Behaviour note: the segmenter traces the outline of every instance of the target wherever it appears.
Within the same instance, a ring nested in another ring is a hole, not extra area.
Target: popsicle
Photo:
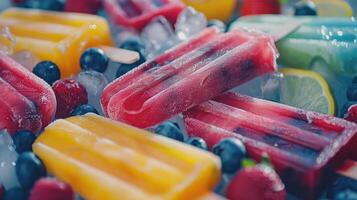
[[[0,52],[0,130],[6,129],[12,134],[19,130],[29,130],[37,134],[41,129],[49,124],[53,120],[56,110],[56,98],[50,86],[42,80],[20,65],[6,55]]]
[[[278,61],[287,66],[301,68],[312,68],[314,64],[319,64],[315,62],[325,63],[324,67],[336,73],[348,73],[357,74],[357,56],[354,54],[357,49],[357,22],[352,18],[311,17],[299,17],[272,15],[259,15],[261,16],[242,17],[232,25],[230,29],[234,29],[238,27],[243,27],[259,29],[274,35],[276,32],[281,30],[281,28],[290,23],[298,23],[300,24],[295,31],[292,32],[282,39],[277,42],[277,47],[280,54]]]
[[[203,31],[189,40],[167,51],[156,58],[143,64],[134,70],[115,80],[104,89],[101,100],[102,107],[105,114],[112,119],[119,120],[141,128],[148,127],[159,123],[198,104],[210,99],[230,89],[255,77],[267,73],[272,72],[276,70],[276,52],[273,40],[269,36],[241,31],[235,31],[225,34],[220,32],[214,28],[208,28]]]
[[[149,22],[154,18],[161,15],[165,17],[173,24],[175,23],[177,17],[183,9],[186,6],[178,0],[104,0],[104,6],[109,15],[114,23],[120,25],[134,28],[140,30]]]
[[[223,0],[225,1],[219,0],[203,0],[199,1],[193,0],[182,0],[185,4],[194,8],[200,12],[204,13],[207,18],[210,19],[218,19],[227,22],[231,17],[235,8],[236,8],[237,1],[233,0]]]
[[[338,111],[342,111],[343,106],[347,101],[346,92],[340,88],[347,88],[357,71],[357,56],[355,52],[357,51],[357,23],[354,18],[309,17],[296,17],[268,15],[242,17],[232,25],[230,29],[243,27],[260,29],[273,35],[278,35],[284,32],[287,27],[292,27],[297,25],[294,31],[279,40],[276,44],[279,51],[279,55],[278,63],[288,67],[290,67],[314,70],[324,76],[332,89],[337,105]],[[338,114],[342,116],[343,112]]]
[[[90,47],[102,45],[112,45],[108,24],[105,19],[98,16],[75,13],[64,13],[47,11],[30,9],[10,8],[0,14],[0,26],[8,26],[16,38],[16,44],[14,48],[14,53],[25,50],[32,52],[41,60],[50,60],[57,64],[60,68],[62,77],[68,77],[79,72],[80,68],[79,63],[79,59],[83,51]]]
[[[327,180],[332,177],[328,175],[348,158],[357,159],[355,152],[357,149],[357,125],[344,120],[325,115],[299,109],[277,103],[232,93],[226,93],[195,107],[184,113],[184,120],[189,136],[198,136],[204,139],[210,147],[217,143],[224,137],[235,137],[241,139],[246,146],[248,155],[254,159],[259,160],[263,152],[267,152],[273,163],[274,167],[280,175],[290,191],[306,199],[314,198],[323,187]]]
[[[210,153],[170,139],[121,123],[93,114],[57,120],[48,126],[35,142],[33,146],[34,152],[41,158],[49,172],[70,185],[86,199],[100,199],[111,200],[124,199],[128,200],[147,199],[193,199],[206,198],[219,199],[218,195],[210,192],[220,178],[220,164],[218,158]]]

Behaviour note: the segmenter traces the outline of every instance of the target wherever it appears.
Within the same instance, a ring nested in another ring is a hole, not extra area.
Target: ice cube
[[[112,23],[110,23],[110,26],[111,32],[113,36],[114,41],[117,47],[118,46],[119,46],[125,41],[129,38],[132,37],[139,37],[139,33],[135,30],[131,28],[119,26]]]
[[[283,80],[283,74],[279,72],[277,72],[275,73],[268,74],[266,75],[261,77],[262,79],[261,89],[262,93],[262,97],[265,99],[277,102],[281,101],[280,100],[280,90],[281,84]]]
[[[280,101],[280,88],[283,77],[282,73],[276,72],[277,73],[273,73],[260,76],[241,85],[237,87],[231,91],[236,92],[253,97],[265,99],[278,102]]]
[[[82,71],[74,78],[79,82],[86,88],[88,95],[88,103],[95,107],[100,114],[102,114],[102,110],[100,104],[100,99],[102,92],[104,88],[108,83],[107,79],[103,74],[96,71],[89,70],[91,71]]]
[[[144,28],[141,34],[141,36],[144,41],[146,49],[145,51],[146,55],[147,58],[151,58],[157,55],[176,44],[177,39],[173,29],[171,25],[165,17],[161,16],[159,16],[152,21],[146,26]]]
[[[120,64],[116,62],[111,61],[110,60],[107,68],[105,72],[104,73],[105,76],[109,83],[110,82],[111,82],[116,79],[116,73]]]
[[[183,115],[181,114],[179,114],[168,120],[169,121],[170,121],[176,124],[179,128],[186,138],[187,138],[187,133],[185,125],[183,119]]]
[[[29,51],[24,50],[15,53],[11,55],[11,57],[23,66],[30,71],[32,71],[36,64],[40,62],[40,61],[33,53]]]
[[[5,53],[6,54],[11,54],[16,43],[16,39],[15,38],[12,34],[9,28],[5,26],[0,26],[0,51]]]
[[[0,11],[1,11],[7,8],[11,7],[11,3],[10,0],[1,0],[0,3]]]
[[[11,137],[6,130],[2,130],[1,132],[0,130],[0,183],[2,183],[6,189],[8,189],[14,187],[19,186],[19,184],[17,178],[15,169],[16,161],[18,157],[18,155],[15,149],[12,138]]]
[[[177,19],[177,21],[175,25],[175,28],[178,38],[182,40],[186,40],[190,37],[194,35],[204,29],[207,25],[207,20],[204,14],[201,13],[197,11],[191,7],[189,7],[180,13],[180,14]]]

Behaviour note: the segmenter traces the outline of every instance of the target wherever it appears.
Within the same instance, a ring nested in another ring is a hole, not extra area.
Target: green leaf
[[[253,160],[248,158],[244,158],[242,162],[242,166],[243,168],[252,167],[256,165],[256,162]]]

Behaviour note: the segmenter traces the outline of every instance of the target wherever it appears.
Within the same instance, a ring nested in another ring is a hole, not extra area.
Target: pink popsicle
[[[166,52],[152,61],[143,64],[133,71],[118,79],[105,88],[102,98],[102,107],[107,116],[113,119],[123,121],[138,127],[145,128],[159,123],[198,104],[210,99],[224,92],[257,76],[276,70],[276,52],[273,40],[269,37],[264,35],[251,34],[246,32],[238,31],[234,31],[226,34],[220,33],[215,29],[206,29],[202,33],[188,41]]]
[[[36,133],[49,124],[53,120],[56,109],[56,101],[54,93],[49,85],[3,53],[0,53],[0,87],[2,92],[0,98],[3,103],[1,105],[0,129],[8,129],[12,133],[18,130],[30,130]]]
[[[249,156],[258,160],[264,151],[269,154],[275,168],[279,173],[290,190],[306,198],[311,198],[315,197],[321,189],[325,182],[329,177],[329,170],[334,169],[340,165],[347,159],[357,159],[353,154],[357,151],[357,125],[338,118],[307,111],[272,102],[232,93],[227,93],[217,97],[213,100],[206,102],[191,109],[184,113],[186,127],[188,131],[189,135],[203,138],[208,144],[211,147],[225,137],[235,137],[241,139],[246,145]],[[303,193],[298,191],[306,191]]]

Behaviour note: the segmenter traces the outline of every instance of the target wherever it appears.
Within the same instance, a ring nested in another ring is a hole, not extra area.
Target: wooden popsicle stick
[[[357,162],[352,160],[346,160],[335,172],[340,175],[348,177],[352,179],[357,180]]]
[[[104,52],[112,61],[121,63],[126,64],[131,64],[139,60],[140,59],[140,55],[138,52],[120,48],[108,46],[99,46],[98,48],[102,49]]]
[[[281,39],[298,29],[301,25],[301,23],[297,21],[292,21],[292,22],[285,24],[279,29],[277,29],[274,31],[269,34],[271,34],[273,35],[275,43],[276,42],[277,42]]]
[[[273,37],[275,42],[277,42],[286,36],[295,31],[300,27],[301,27],[301,22],[300,22],[296,20],[291,20],[287,23],[284,23],[276,29],[271,29],[271,25],[269,24],[256,23],[246,24],[240,28],[251,30],[255,31],[253,30],[261,31],[270,35]],[[242,19],[246,18],[244,17],[240,18]],[[239,28],[238,25],[237,28]]]

